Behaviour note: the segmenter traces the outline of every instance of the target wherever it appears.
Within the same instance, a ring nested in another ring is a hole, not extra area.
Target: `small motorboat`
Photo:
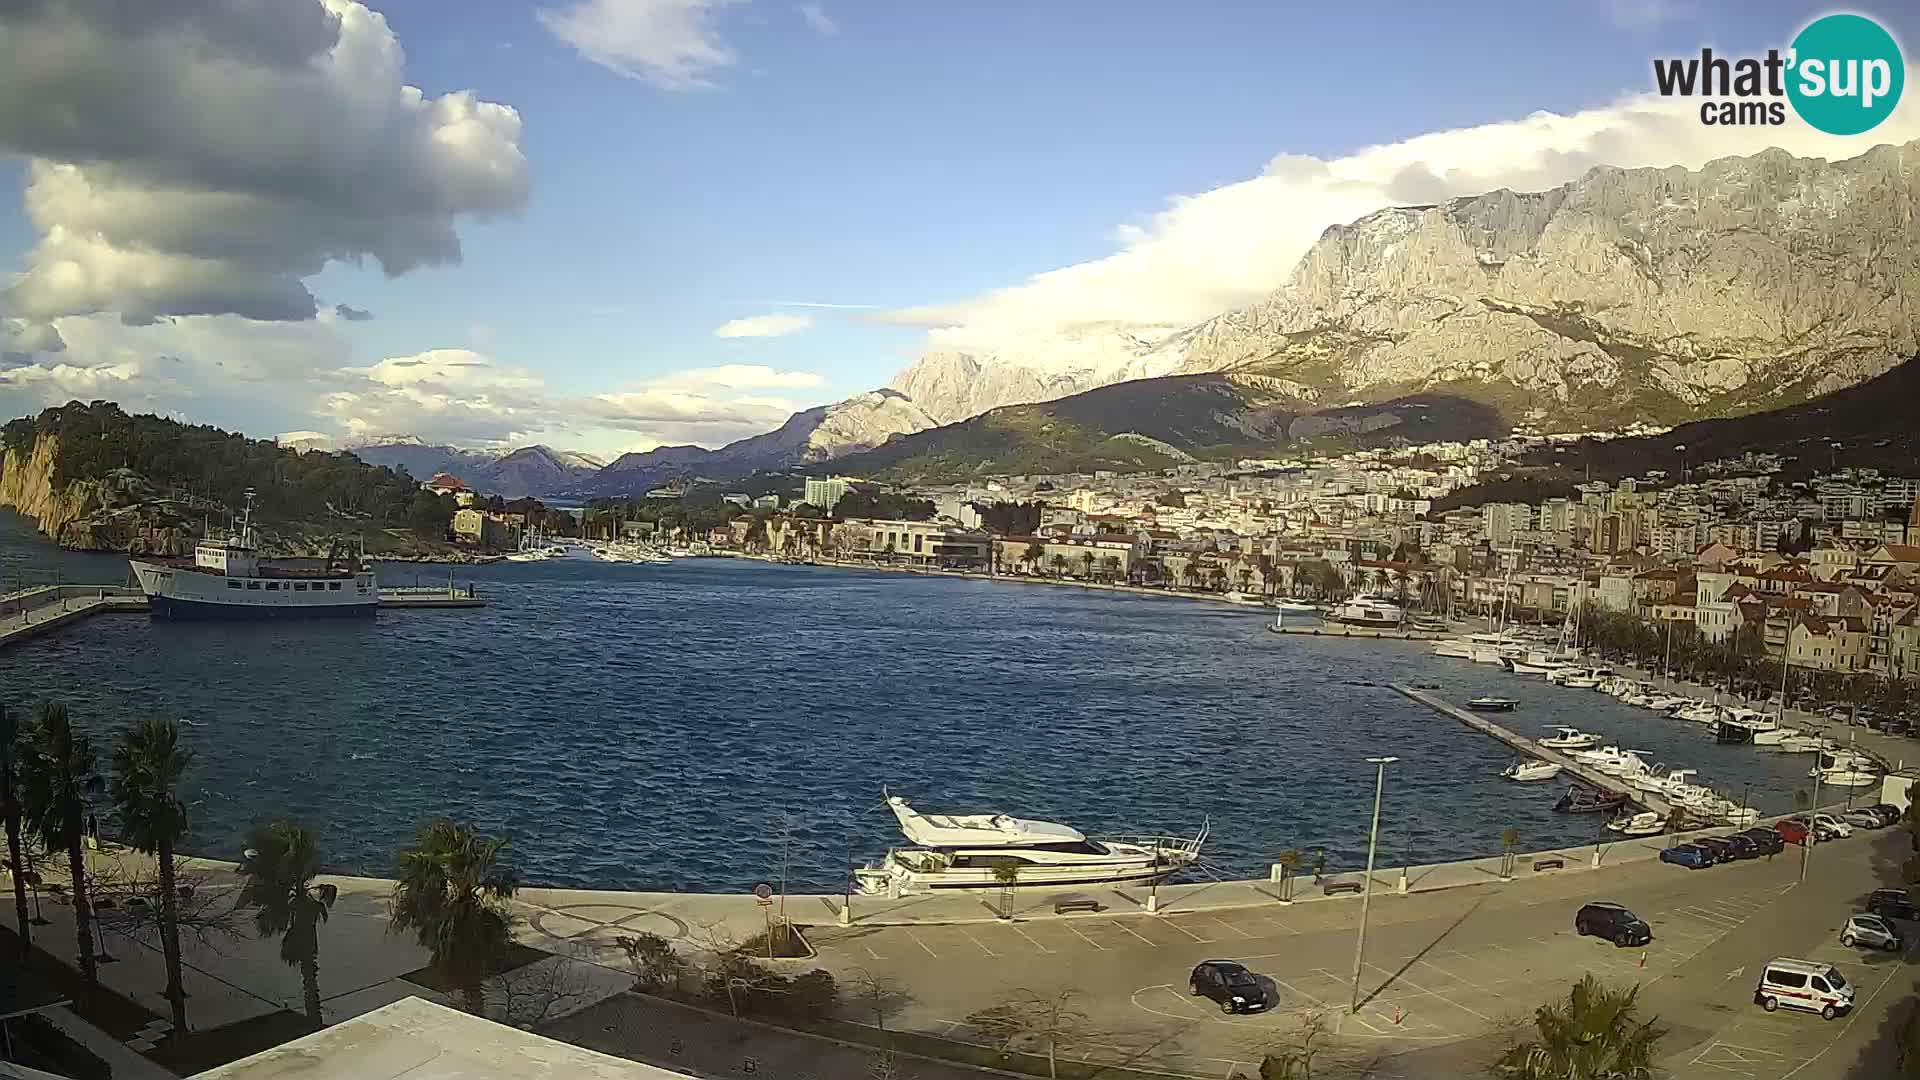
[[[1488,712],[1512,712],[1518,704],[1517,700],[1488,696],[1481,696],[1469,700],[1466,704],[1467,708],[1475,711]]]
[[[1279,611],[1285,614],[1306,615],[1318,614],[1321,609],[1315,604],[1300,600],[1289,598],[1282,598],[1273,604]]]
[[[1564,768],[1561,764],[1543,761],[1516,761],[1500,773],[1505,778],[1516,781],[1527,782],[1550,780],[1558,776]]]
[[[1628,798],[1623,794],[1609,793],[1576,784],[1569,787],[1567,791],[1553,807],[1554,812],[1567,813],[1598,813],[1615,811],[1626,804]]]
[[[1602,736],[1583,732],[1574,727],[1556,727],[1552,736],[1539,740],[1539,745],[1545,748],[1563,750],[1585,750],[1597,747],[1602,741]]]
[[[1619,816],[1609,821],[1606,826],[1608,830],[1632,837],[1657,835],[1665,830],[1666,819],[1655,811],[1645,811],[1636,814]]]

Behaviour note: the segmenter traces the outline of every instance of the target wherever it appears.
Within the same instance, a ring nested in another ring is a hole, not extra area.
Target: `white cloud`
[[[734,0],[577,0],[567,8],[540,8],[535,14],[544,27],[589,60],[627,77],[643,80],[663,89],[681,91],[710,86],[709,72],[735,63],[736,55],[713,27],[714,13]]]
[[[806,315],[782,314],[768,314],[735,319],[724,324],[714,330],[714,336],[722,338],[768,338],[786,336],[806,330],[813,325],[813,317]]]
[[[938,329],[940,343],[996,345],[1083,323],[1190,324],[1259,299],[1285,283],[1299,259],[1325,229],[1390,205],[1424,204],[1496,189],[1540,190],[1573,180],[1597,165],[1698,167],[1711,159],[1779,146],[1798,156],[1853,157],[1877,142],[1903,142],[1920,136],[1920,106],[1911,94],[1869,139],[1826,136],[1795,120],[1783,127],[1708,127],[1700,124],[1696,104],[1641,96],[1567,116],[1543,112],[1512,121],[1433,133],[1331,159],[1281,153],[1260,176],[1196,195],[1175,197],[1166,209],[1123,231],[1120,250],[1106,257],[1037,274],[1021,283],[961,301],[885,312],[877,320]]]
[[[382,16],[351,0],[142,0],[18,0],[0,7],[0,151],[28,158],[25,213],[40,235],[22,274],[0,293],[6,314],[43,325],[58,317],[109,311],[137,324],[176,315],[235,314],[263,320],[312,320],[317,303],[302,281],[332,260],[376,259],[390,276],[461,258],[455,219],[508,213],[523,204],[529,187],[515,110],[459,92],[433,98],[404,83],[404,53]]]
[[[688,369],[656,380],[659,385],[716,387],[735,390],[758,389],[812,389],[824,386],[827,380],[816,372],[784,370],[761,365],[720,365],[712,367]]]
[[[798,9],[802,17],[810,27],[822,36],[837,36],[840,32],[838,26],[818,3],[804,3],[799,5]]]

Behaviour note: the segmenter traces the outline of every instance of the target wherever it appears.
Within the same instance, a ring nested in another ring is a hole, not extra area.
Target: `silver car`
[[[1850,917],[1840,936],[1842,945],[1879,948],[1889,951],[1900,951],[1903,947],[1903,941],[1897,929],[1889,922],[1878,915],[1868,914],[1858,914]]]

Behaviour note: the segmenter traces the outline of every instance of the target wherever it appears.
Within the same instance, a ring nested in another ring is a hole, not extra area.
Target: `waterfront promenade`
[[[1411,1062],[1480,1055],[1515,1021],[1586,972],[1654,987],[1652,1002],[1677,1031],[1666,1047],[1679,1061],[1736,1062],[1752,1080],[1845,1075],[1813,1064],[1869,1037],[1913,976],[1912,955],[1860,954],[1832,942],[1839,924],[1867,890],[1891,879],[1905,853],[1902,834],[1884,831],[1818,846],[1806,884],[1800,881],[1800,851],[1695,873],[1655,862],[1659,840],[1605,844],[1596,870],[1591,849],[1523,854],[1511,881],[1500,877],[1497,858],[1407,870],[1404,896],[1398,867],[1377,872],[1358,1013],[1344,1014],[1355,987],[1349,967],[1360,904],[1304,877],[1287,903],[1274,882],[1175,885],[1158,889],[1157,915],[1145,912],[1147,889],[1090,890],[1099,914],[1055,914],[1059,890],[1017,889],[1011,919],[998,918],[992,895],[855,899],[850,925],[838,925],[840,896],[788,896],[785,907],[819,953],[813,960],[781,962],[787,969],[823,965],[843,982],[848,1019],[862,1020],[852,986],[875,977],[893,988],[889,1028],[978,1042],[964,1018],[1016,988],[1075,987],[1082,1007],[1109,1038],[1069,1055],[1107,1061],[1131,1057],[1186,1075],[1219,1077],[1257,1061],[1256,1044],[1285,1039],[1312,1013],[1334,1019],[1340,1052]],[[660,1009],[626,1002],[630,976],[613,938],[649,930],[694,953],[757,932],[772,911],[752,897],[528,888],[516,900],[520,941],[540,951],[537,960],[494,982],[488,997],[505,1016],[610,1052],[635,1054],[663,1040],[619,1026]],[[321,942],[321,989],[328,1021],[342,1020],[407,996],[448,999],[419,980],[425,951],[386,930],[388,880],[329,876],[341,892]],[[246,936],[210,945],[184,941],[191,1021],[202,1030],[299,1007],[299,972],[279,961],[276,943]],[[1863,1010],[1842,1026],[1746,1007],[1754,965],[1780,953],[1832,960],[1862,987]],[[1184,974],[1198,959],[1237,958],[1271,981],[1283,1007],[1266,1017],[1222,1017],[1185,996]],[[163,973],[157,952],[109,911],[103,980],[163,1018]],[[1571,912],[1595,897],[1626,902],[1655,925],[1654,945],[1627,951],[1570,933]],[[70,909],[44,895],[36,940],[59,956],[72,952]],[[807,1053],[801,1036],[756,1034],[708,1014],[688,1015],[694,1029],[727,1028],[741,1045],[774,1038],[788,1061]],[[231,865],[191,859],[186,870],[202,890],[227,894],[237,885]],[[94,859],[139,861],[139,856],[107,850]],[[1447,1075],[1441,1071],[1389,1071],[1375,1075]]]

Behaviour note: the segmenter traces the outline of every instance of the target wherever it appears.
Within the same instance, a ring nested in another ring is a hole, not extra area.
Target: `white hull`
[[[134,574],[156,615],[163,617],[235,617],[314,616],[368,614],[378,608],[379,594],[374,574],[370,569],[348,576],[233,576],[143,560],[129,560]]]

